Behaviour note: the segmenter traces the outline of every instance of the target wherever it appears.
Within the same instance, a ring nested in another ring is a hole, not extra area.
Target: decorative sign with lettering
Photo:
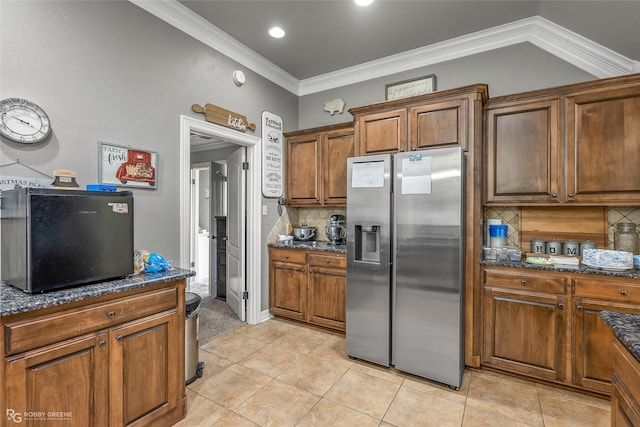
[[[269,198],[278,198],[282,196],[283,192],[283,126],[282,119],[278,116],[265,110],[262,114],[262,169],[263,173],[262,182],[262,192],[264,197]]]
[[[436,77],[434,74],[417,78],[389,84],[385,86],[386,90],[385,97],[386,100],[391,100],[400,99],[432,92],[436,90]]]
[[[21,176],[9,176],[5,175],[0,177],[0,191],[4,190],[8,190],[18,188],[53,188],[52,184],[53,178],[36,178]]]
[[[256,126],[254,123],[249,123],[246,116],[238,114],[215,105],[207,103],[204,108],[198,104],[192,105],[192,110],[197,113],[203,113],[207,121],[244,132],[247,128],[255,132]]]

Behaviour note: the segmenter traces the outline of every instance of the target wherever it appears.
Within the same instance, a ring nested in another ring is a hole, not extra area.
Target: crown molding
[[[640,61],[634,61],[582,36],[539,16],[527,18],[412,50],[303,80],[299,80],[190,10],[175,0],[129,0],[129,1],[203,43],[297,96],[302,96],[339,87],[460,58],[524,42],[528,42],[599,78],[611,77],[640,72]]]
[[[240,42],[175,0],[128,0],[132,3],[226,56],[290,92],[297,94],[299,86],[299,80]]]

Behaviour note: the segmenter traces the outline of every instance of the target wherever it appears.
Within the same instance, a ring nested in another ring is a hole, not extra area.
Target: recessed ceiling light
[[[283,29],[279,27],[275,26],[277,27],[273,27],[269,30],[269,34],[273,37],[276,38],[280,38],[284,37],[285,33]]]
[[[366,6],[370,5],[373,1],[374,0],[354,0],[357,5],[360,6]]]

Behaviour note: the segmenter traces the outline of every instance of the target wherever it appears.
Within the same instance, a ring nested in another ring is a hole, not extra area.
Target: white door
[[[245,220],[246,210],[245,206],[246,172],[242,167],[246,157],[246,149],[242,146],[227,158],[228,205],[227,220],[227,269],[226,302],[242,321],[246,321],[245,301],[242,295],[246,289],[245,274]]]

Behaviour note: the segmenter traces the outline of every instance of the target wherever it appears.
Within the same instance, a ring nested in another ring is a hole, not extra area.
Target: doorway
[[[246,172],[246,182],[244,190],[246,195],[246,204],[243,209],[246,213],[246,236],[244,240],[246,251],[246,259],[243,263],[245,276],[242,284],[235,286],[247,290],[242,303],[246,311],[246,321],[250,324],[255,324],[261,322],[260,301],[261,289],[260,285],[261,277],[261,219],[259,215],[261,202],[261,189],[260,185],[261,167],[260,138],[255,136],[243,134],[237,131],[204,121],[185,116],[180,116],[180,260],[181,266],[189,266],[191,258],[191,231],[190,224],[192,216],[191,189],[191,133],[198,133],[211,136],[241,147],[246,147],[246,158],[249,166]]]

